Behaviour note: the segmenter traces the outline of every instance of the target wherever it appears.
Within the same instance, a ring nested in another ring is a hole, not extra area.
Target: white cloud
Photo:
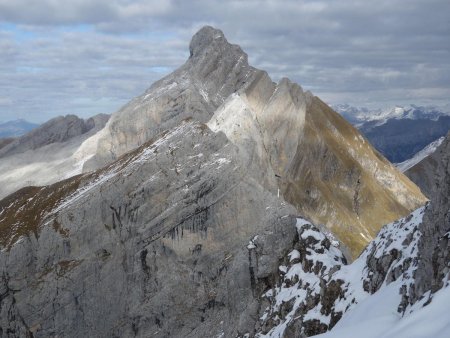
[[[230,42],[240,44],[249,55],[250,63],[265,70],[276,80],[286,75],[329,102],[379,102],[396,100],[405,101],[449,100],[450,76],[450,3],[446,0],[420,1],[381,0],[376,2],[356,2],[349,0],[311,1],[276,0],[223,1],[215,0],[171,1],[77,0],[66,2],[51,0],[0,0],[0,94],[13,104],[13,110],[0,105],[0,119],[8,119],[12,115],[43,120],[57,114],[75,113],[83,115],[99,112],[112,112],[131,98],[139,94],[165,73],[181,65],[187,57],[189,40],[193,33],[204,24],[210,24],[222,29]]]

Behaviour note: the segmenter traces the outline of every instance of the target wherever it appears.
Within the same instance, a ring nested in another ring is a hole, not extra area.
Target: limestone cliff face
[[[350,249],[355,258],[367,244],[378,232],[381,226],[407,214],[425,202],[425,198],[420,191],[408,178],[401,174],[368,143],[360,133],[319,99],[314,96],[306,111],[304,132],[299,135],[299,143],[290,166],[286,170],[286,180],[283,186],[286,200],[290,202],[317,224],[326,224]]]
[[[0,324],[2,331],[16,337],[82,336],[111,337],[147,336],[172,337],[200,337],[224,335],[230,337],[252,331],[259,306],[257,296],[269,281],[295,237],[294,219],[295,209],[263,188],[250,170],[247,161],[241,158],[236,147],[221,133],[213,133],[204,124],[185,122],[178,127],[154,141],[145,144],[102,170],[72,178],[49,187],[24,189],[0,203],[1,246],[0,265],[1,269],[0,290],[1,297]],[[256,234],[261,251],[258,257],[249,255],[247,244]]]
[[[435,292],[441,288],[449,278],[450,263],[450,134],[448,134],[441,145],[432,156],[434,160],[438,163],[434,172],[434,180],[431,190],[431,198],[429,207],[420,228],[423,235],[418,245],[419,255],[420,258],[418,272],[415,277],[415,284],[410,288],[408,298],[409,303],[413,303],[423,296],[428,291]]]

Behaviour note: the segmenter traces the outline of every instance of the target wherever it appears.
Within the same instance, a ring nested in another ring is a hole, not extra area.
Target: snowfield
[[[412,158],[400,163],[394,165],[402,172],[404,172],[411,168],[424,159],[435,152],[437,148],[441,145],[445,138],[444,136],[431,143],[415,154]]]
[[[349,338],[353,337],[376,338],[446,338],[450,337],[450,316],[448,312],[448,306],[450,303],[450,288],[448,284],[442,289],[435,294],[431,303],[423,307],[423,303],[416,305],[414,311],[401,317],[395,310],[400,298],[398,291],[400,283],[392,283],[376,293],[367,298],[346,314],[330,332],[315,336],[318,338]]]

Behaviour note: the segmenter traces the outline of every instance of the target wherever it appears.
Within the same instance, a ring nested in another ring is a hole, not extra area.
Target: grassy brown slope
[[[6,197],[0,201],[0,248],[10,248],[21,236],[38,235],[43,222],[48,214],[52,212],[57,206],[80,188],[94,181],[103,175],[112,172],[119,172],[127,166],[142,153],[145,149],[149,147],[156,141],[166,135],[169,131],[164,131],[139,147],[121,156],[114,162],[105,167],[89,173],[78,175],[51,185],[40,187],[25,187]],[[53,224],[54,229],[64,235],[67,230],[61,229],[57,223]],[[204,124],[199,124],[199,128],[207,128]],[[182,122],[188,122],[188,120]]]
[[[408,214],[412,210],[425,203],[426,199],[419,190],[409,179],[399,172],[370,145],[366,140],[361,137],[359,132],[318,98],[314,98],[307,112],[303,136],[299,144],[295,160],[283,185],[284,197],[314,222],[326,224],[350,250],[353,257],[357,256],[367,244],[377,233],[381,226]],[[408,197],[404,200],[396,195],[396,191],[382,184],[367,166],[376,166],[380,170],[394,176],[396,180],[403,189],[402,196],[407,192]]]
[[[0,246],[9,248],[22,236],[27,236],[30,234],[38,235],[40,225],[47,214],[57,206],[57,204],[76,190],[80,185],[82,178],[82,174],[68,179],[49,186],[41,187],[25,187],[10,195],[0,201]]]

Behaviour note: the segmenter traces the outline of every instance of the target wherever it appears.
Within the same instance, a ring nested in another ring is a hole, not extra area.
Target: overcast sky
[[[0,0],[0,121],[23,118],[40,123],[56,115],[75,114],[86,117],[99,113],[112,113],[132,98],[140,94],[155,81],[179,66],[187,59],[190,37],[205,23],[221,29],[229,41],[240,45],[248,53],[250,63],[256,67],[267,70],[275,81],[286,75],[330,104],[347,103],[360,106],[381,107],[396,104],[448,104],[450,100],[450,0],[304,1],[273,1],[176,0],[170,1],[156,0],[138,1],[116,0]]]

